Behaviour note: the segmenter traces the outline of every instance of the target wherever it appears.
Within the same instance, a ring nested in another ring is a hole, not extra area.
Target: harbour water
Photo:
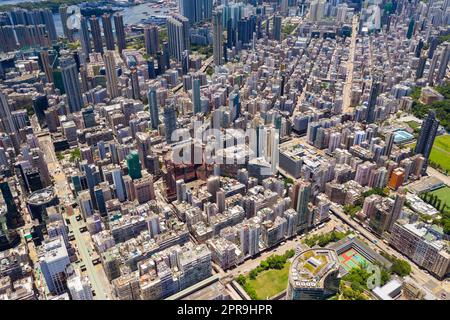
[[[157,8],[153,8],[149,7],[152,3],[145,3],[134,6],[126,7],[121,11],[123,15],[124,19],[124,25],[136,24],[140,23],[142,19],[148,18],[151,16],[164,16],[171,12],[173,9],[163,6]],[[55,26],[59,35],[63,35],[62,27],[61,18],[59,14],[54,14]]]
[[[142,19],[150,18],[148,17],[153,16],[165,16],[174,11],[174,9],[167,6],[162,5],[158,5],[158,7],[150,7],[155,5],[149,2],[133,6],[121,8],[116,9],[122,9],[122,13],[124,17],[124,24],[128,25],[140,23]],[[58,34],[61,35],[63,34],[62,27],[61,18],[59,14],[55,12],[54,18],[56,29]],[[13,4],[21,2],[39,2],[42,0],[0,0],[0,5]]]

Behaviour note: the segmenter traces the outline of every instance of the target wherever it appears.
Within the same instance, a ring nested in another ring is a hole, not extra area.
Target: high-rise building
[[[298,226],[300,230],[304,230],[308,228],[309,224],[309,211],[308,204],[310,200],[311,190],[311,183],[303,180],[297,180],[294,184],[292,188],[291,198],[293,207],[299,214],[298,219]]]
[[[406,35],[407,39],[411,39],[413,34],[414,34],[415,22],[414,18],[412,17],[410,20],[407,31]]]
[[[395,134],[394,132],[390,132],[386,134],[385,146],[386,144],[384,155],[386,155],[388,157],[390,156],[394,142]]]
[[[288,14],[289,8],[289,0],[281,0],[280,7],[280,13],[284,16],[286,16]]]
[[[42,125],[45,123],[45,116],[44,112],[49,106],[47,95],[43,94],[40,94],[35,96],[32,100],[33,110],[34,110],[38,120],[39,124]]]
[[[399,219],[401,212],[401,211],[406,200],[406,198],[405,191],[401,188],[400,188],[397,193],[394,203],[392,207],[391,213],[387,228],[388,231],[391,232],[395,222]]]
[[[133,180],[138,179],[142,177],[141,170],[141,164],[139,159],[139,155],[137,151],[132,151],[131,153],[127,155],[126,160],[128,169],[128,173],[129,175]]]
[[[16,132],[16,128],[14,124],[9,104],[5,94],[4,93],[0,91],[0,115],[1,127],[5,133],[14,133]]]
[[[450,54],[450,43],[447,42],[443,45],[445,45],[445,47],[441,55],[441,57],[438,70],[436,77],[436,82],[439,83],[445,76],[447,71],[447,67],[449,62]]]
[[[210,19],[212,15],[213,5],[213,0],[178,0],[179,13],[184,16],[189,20],[190,24],[194,24],[202,21]]]
[[[151,128],[155,130],[158,129],[159,121],[159,116],[157,100],[157,95],[156,91],[153,87],[149,89],[148,94],[148,99],[150,115],[151,124]]]
[[[89,55],[92,49],[91,48],[90,37],[89,33],[87,20],[85,16],[81,16],[80,21],[81,30],[80,31],[80,38],[82,49],[82,51],[84,55],[84,59],[90,58],[89,57]]]
[[[54,81],[53,76],[53,69],[51,65],[49,54],[50,53],[46,50],[41,50],[40,54],[41,64],[42,62],[42,67],[46,76],[47,80],[47,82],[51,83]]]
[[[157,26],[155,25],[144,26],[144,40],[146,52],[149,55],[155,55],[159,50],[159,30]]]
[[[69,113],[72,113],[80,111],[83,105],[83,100],[81,90],[80,79],[79,81],[77,66],[75,61],[72,57],[68,56],[66,57],[60,58],[60,64],[63,83],[64,87],[68,100]]]
[[[115,49],[114,38],[112,27],[111,15],[109,14],[103,14],[102,17],[103,32],[105,37],[105,41],[107,50],[113,50]]]
[[[79,274],[75,273],[75,274],[68,278],[67,281],[67,286],[70,293],[72,300],[93,300],[93,296],[90,283],[88,277],[86,276],[82,276]]]
[[[427,59],[428,58],[424,55],[422,55],[419,60],[418,66],[416,70],[415,78],[416,80],[422,78],[422,77],[424,73],[426,63]]]
[[[281,29],[282,17],[277,15],[275,15],[273,19],[273,39],[280,41],[281,41]]]
[[[106,78],[107,90],[110,98],[115,98],[119,96],[119,91],[117,77],[116,69],[116,65],[114,56],[115,52],[111,50],[109,50],[105,52],[104,57],[105,68]]]
[[[223,43],[222,16],[222,12],[219,10],[213,13],[212,23],[213,27],[213,48],[214,64],[218,66],[222,65],[223,63]]]
[[[174,14],[167,19],[167,25],[169,45],[169,54],[179,62],[183,61],[182,60],[182,55],[184,50],[189,50],[190,46],[189,39],[189,22],[187,18],[179,14]]]
[[[8,229],[14,229],[24,225],[24,221],[18,209],[13,196],[7,179],[3,177],[0,177],[0,190],[2,194],[6,207],[7,211],[6,216],[6,225]]]
[[[59,13],[61,18],[61,22],[63,30],[64,35],[70,42],[74,41],[73,36],[73,30],[68,27],[67,25],[67,21],[69,16],[67,10],[69,8],[65,5],[63,5],[59,7]]]
[[[402,168],[395,168],[392,173],[389,182],[389,186],[391,189],[396,190],[402,185],[405,179],[405,170]]]
[[[135,67],[131,67],[133,68],[130,68],[130,77],[131,81],[132,97],[133,99],[140,100],[141,96],[140,95],[140,88],[138,75],[137,70]]]
[[[49,9],[39,9],[37,12],[41,19],[40,18],[40,23],[45,24],[49,38],[53,42],[57,40],[57,34],[55,25],[52,11]]]
[[[324,0],[312,0],[310,4],[309,16],[309,20],[313,22],[322,20],[323,16],[324,16],[326,1]]]
[[[135,199],[141,204],[146,203],[151,200],[155,199],[155,194],[153,182],[153,176],[151,175],[147,175],[141,178],[140,178],[133,181]]]
[[[373,123],[375,120],[375,108],[378,95],[379,94],[380,84],[378,81],[374,80],[372,83],[367,109],[366,119],[367,123]]]
[[[166,139],[167,143],[171,143],[172,141],[172,134],[176,129],[176,110],[174,105],[169,105],[164,108],[164,112],[163,112],[165,131]]]
[[[200,113],[201,111],[201,105],[200,86],[200,79],[196,78],[193,78],[192,81],[192,93],[193,111],[194,115]]]
[[[125,201],[126,200],[126,196],[125,187],[120,167],[116,168],[111,171],[113,182],[116,192],[117,199],[121,202]]]
[[[94,47],[94,51],[103,54],[103,44],[100,25],[98,18],[95,16],[91,16],[89,19]]]
[[[124,27],[123,16],[121,13],[115,13],[113,17],[114,19],[115,32],[116,36],[119,53],[121,54],[124,49],[126,49],[125,31]]]
[[[437,132],[439,126],[439,122],[436,118],[436,114],[434,110],[430,110],[426,119],[423,121],[415,149],[415,154],[422,154],[425,159],[425,162],[422,173],[423,175],[426,171],[427,165],[428,165],[428,161],[431,151]]]
[[[68,253],[62,236],[49,239],[42,247],[42,251],[39,256],[39,264],[49,291],[54,294],[63,294],[67,289],[67,278],[69,273],[70,261]]]

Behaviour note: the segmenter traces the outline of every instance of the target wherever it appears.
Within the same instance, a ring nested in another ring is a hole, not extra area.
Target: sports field
[[[450,171],[450,135],[437,136],[434,142],[432,150],[430,156],[430,161],[440,165],[444,171]]]
[[[429,160],[434,163],[440,165],[442,170],[441,171],[450,171],[450,135],[442,135],[436,137],[431,151]],[[405,145],[409,147],[414,150],[416,143]]]
[[[446,186],[443,187],[438,189],[437,189],[431,192],[430,193],[437,196],[442,202],[442,203],[446,203],[447,207],[450,207],[450,187]]]
[[[342,266],[348,271],[354,268],[357,268],[365,264],[369,264],[369,261],[366,259],[360,254],[355,250],[353,248],[339,255],[339,261]]]
[[[264,300],[277,294],[281,292],[287,288],[288,277],[291,263],[286,261],[284,268],[280,270],[272,269],[264,271],[257,275],[256,279],[252,280],[247,278],[247,280],[255,290],[258,298],[258,300]]]

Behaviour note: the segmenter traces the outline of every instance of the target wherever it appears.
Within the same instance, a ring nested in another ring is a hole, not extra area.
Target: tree
[[[244,275],[240,274],[236,279],[236,282],[242,286],[244,286],[246,282],[246,277]]]
[[[409,275],[411,272],[411,266],[407,261],[400,259],[396,259],[391,268],[391,271],[402,277]]]

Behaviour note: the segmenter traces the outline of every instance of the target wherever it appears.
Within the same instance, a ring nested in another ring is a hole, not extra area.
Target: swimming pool
[[[414,139],[414,136],[406,131],[404,130],[398,130],[394,132],[394,142],[397,143],[404,143],[410,141]]]

